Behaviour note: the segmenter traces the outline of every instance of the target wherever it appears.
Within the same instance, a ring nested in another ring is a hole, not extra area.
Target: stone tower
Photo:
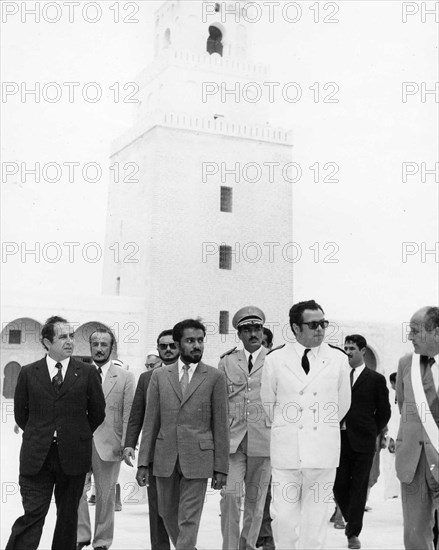
[[[240,3],[166,0],[156,12],[154,24],[155,48],[153,61],[137,79],[140,89],[132,128],[113,144],[111,164],[103,288],[104,294],[139,297],[147,304],[142,331],[150,348],[158,333],[187,317],[200,317],[208,328],[205,352],[206,361],[216,365],[219,354],[237,344],[231,321],[235,311],[245,305],[257,305],[265,311],[268,326],[275,331],[275,343],[280,343],[291,303],[294,250],[291,246],[292,206],[292,185],[286,176],[292,153],[289,132],[269,126],[269,81],[267,67],[253,61],[251,54],[251,27]]]

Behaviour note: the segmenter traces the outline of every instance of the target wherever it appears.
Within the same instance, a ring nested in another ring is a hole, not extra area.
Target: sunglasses
[[[175,350],[176,348],[176,344],[174,343],[170,343],[168,344],[159,344],[158,347],[161,351],[165,351],[168,347],[172,350]]]
[[[307,325],[311,330],[316,330],[319,326],[323,329],[326,329],[329,325],[330,324],[329,321],[325,320],[322,320],[318,321],[304,322],[300,323],[303,324]]]

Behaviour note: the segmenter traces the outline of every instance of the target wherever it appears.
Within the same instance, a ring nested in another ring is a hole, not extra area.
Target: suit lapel
[[[35,375],[38,380],[43,387],[51,394],[56,395],[56,392],[52,384],[46,359],[45,357],[36,364],[35,369]]]
[[[207,375],[207,369],[205,364],[200,361],[197,367],[187,388],[186,393],[182,401],[182,406],[195,391],[198,387],[205,379]]]
[[[260,352],[252,369],[251,373],[252,375],[257,371],[263,367],[265,355],[267,354],[267,350],[263,347],[262,347]]]
[[[70,359],[65,378],[59,392],[59,396],[65,394],[81,375],[81,365],[72,359]]]
[[[238,363],[239,368],[243,371],[246,376],[248,376],[248,364],[244,350],[243,349],[238,352]]]
[[[182,394],[181,387],[178,374],[178,362],[172,364],[167,367],[161,367],[163,368],[167,368],[168,378],[171,385],[178,397],[181,402],[182,400]]]
[[[322,344],[319,351],[317,358],[314,360],[313,365],[308,374],[306,376],[301,365],[301,357],[300,360],[300,368],[304,375],[305,382],[304,387],[305,387],[315,380],[329,365],[331,362],[331,358],[326,354],[326,350],[324,344]]]
[[[301,363],[301,358],[298,353],[296,348],[292,343],[291,345],[294,355],[292,361],[289,361],[287,364],[288,369],[297,377],[302,384],[306,384],[307,380],[307,376],[303,370]]]
[[[367,366],[365,366],[365,367],[359,376],[355,381],[353,385],[352,390],[356,390],[367,378],[369,375],[369,370]]]
[[[103,391],[105,399],[107,399],[108,395],[111,393],[115,386],[117,382],[118,376],[116,370],[113,365],[112,363],[111,363],[106,376],[104,380],[103,381]]]

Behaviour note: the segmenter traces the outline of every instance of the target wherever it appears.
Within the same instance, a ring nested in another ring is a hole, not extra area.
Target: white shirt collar
[[[47,354],[46,357],[46,361],[51,378],[57,374],[58,370],[55,365],[60,362],[62,365],[61,373],[64,379],[70,361],[70,357],[66,358],[61,361],[56,361]]]
[[[252,355],[252,362],[254,366],[255,364],[257,359],[263,347],[262,344],[257,350],[251,353],[247,350],[244,347],[243,349],[247,362],[248,363],[250,355]]]
[[[307,348],[297,341],[293,343],[293,344],[300,358],[303,357],[304,353],[306,349],[310,349],[312,351],[308,352],[308,357],[310,353],[316,358],[318,357],[321,345],[319,346],[314,347],[310,348]]]
[[[110,359],[108,362],[101,366],[102,374],[102,381],[104,381],[112,362]],[[97,370],[100,367],[93,361],[93,364]]]
[[[353,376],[355,381],[356,381],[362,372],[365,368],[366,365],[363,363],[356,368],[355,367]],[[351,368],[352,370],[352,367]]]
[[[189,377],[189,381],[190,381],[198,365],[198,363],[191,363],[187,366],[189,366],[188,373]],[[178,371],[180,381],[183,374],[183,367],[185,364],[179,357],[178,362]]]

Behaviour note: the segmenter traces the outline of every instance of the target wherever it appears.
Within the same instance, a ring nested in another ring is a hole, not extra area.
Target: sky
[[[301,166],[302,176],[293,185],[293,241],[299,244],[302,256],[294,266],[294,300],[316,298],[336,318],[404,322],[419,306],[438,304],[438,175],[430,172],[438,161],[438,98],[431,92],[437,82],[437,34],[434,15],[425,13],[435,2],[355,1],[343,2],[274,2],[272,23],[266,3],[259,2],[261,19],[248,25],[253,44],[253,60],[271,65],[270,81],[279,83],[278,91],[293,82],[303,95],[293,104],[277,93],[271,107],[271,123],[293,131],[292,160]],[[65,3],[26,2],[36,6],[41,20],[24,14],[22,2],[2,2],[2,297],[11,303],[16,292],[44,293],[49,286],[52,293],[94,296],[101,294],[103,261],[98,257],[104,246],[110,143],[132,125],[134,105],[120,100],[152,58],[153,11],[161,2],[81,2],[72,16]],[[39,163],[40,181],[23,171]],[[32,94],[20,95],[35,86],[40,87],[39,103]],[[103,94],[97,102],[85,101],[84,97],[94,100],[96,91]]]

